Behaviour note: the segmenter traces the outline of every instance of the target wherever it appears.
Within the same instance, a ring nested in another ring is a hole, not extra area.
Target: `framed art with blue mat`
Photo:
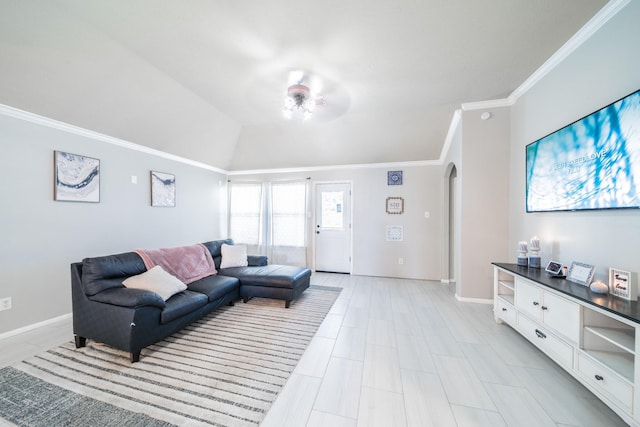
[[[387,181],[388,185],[402,185],[403,183],[403,171],[388,171],[387,176]]]

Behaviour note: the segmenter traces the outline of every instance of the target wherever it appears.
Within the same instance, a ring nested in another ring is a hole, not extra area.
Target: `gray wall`
[[[637,22],[640,15],[640,2],[635,1],[630,3],[557,67],[517,101],[512,108],[511,151],[511,182],[509,255],[510,261],[515,261],[517,242],[538,234],[542,245],[542,262],[546,263],[551,258],[566,263],[578,261],[596,265],[596,278],[608,282],[608,267],[615,267],[636,272],[640,271],[640,258],[638,254],[638,243],[640,239],[640,212],[636,210],[541,213],[525,213],[525,145],[576,120],[629,93],[640,88],[640,56],[637,51],[640,44],[640,27]]]
[[[0,298],[13,297],[13,309],[0,312],[0,334],[66,314],[71,312],[69,264],[87,257],[111,254],[141,248],[171,247],[226,237],[226,211],[220,207],[226,204],[226,176],[220,173],[29,122],[0,114],[0,166],[3,182],[0,186]],[[66,151],[101,159],[101,203],[53,202],[53,150]],[[176,208],[150,207],[150,170],[176,174]],[[131,175],[137,175],[138,184],[131,184]]]
[[[311,191],[315,182],[348,181],[352,183],[353,241],[353,268],[352,273],[357,275],[439,280],[441,276],[442,232],[442,167],[429,165],[405,166],[390,165],[386,166],[361,168],[357,167],[294,173],[277,173],[230,176],[231,181],[254,180],[274,181],[289,179],[311,177]],[[390,215],[385,212],[386,197],[403,197],[405,202],[405,212],[401,215]],[[402,225],[405,239],[401,242],[387,242],[385,233],[387,225]],[[403,186],[387,186],[387,170],[403,170]],[[312,242],[308,254],[310,266],[314,258]],[[313,229],[313,212],[310,213],[310,229]],[[403,265],[399,265],[398,260],[401,256],[404,260]],[[425,211],[429,211],[429,218],[425,219]],[[314,235],[309,235],[311,243]]]
[[[467,111],[461,112],[461,119],[445,159],[445,171],[450,170],[452,164],[456,166],[458,190],[455,194],[454,209],[448,216],[454,224],[454,242],[453,246],[456,288],[456,296],[461,299],[472,300],[484,300],[492,298],[492,275],[491,262],[503,260],[508,256],[507,247],[509,228],[509,138],[510,113],[509,107]],[[491,113],[491,119],[481,121],[480,114],[486,111]]]

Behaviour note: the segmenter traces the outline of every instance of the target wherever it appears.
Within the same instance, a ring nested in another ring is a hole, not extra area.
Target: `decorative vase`
[[[541,268],[541,259],[539,255],[540,249],[540,242],[537,236],[533,236],[530,241],[529,247],[531,251],[531,255],[529,257],[529,268]]]
[[[518,248],[517,265],[520,266],[528,266],[527,249],[527,242],[525,241],[520,241],[518,244]]]

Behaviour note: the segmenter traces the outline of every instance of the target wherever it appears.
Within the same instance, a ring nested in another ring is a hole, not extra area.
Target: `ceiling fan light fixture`
[[[287,89],[287,93],[284,100],[284,105],[283,114],[286,119],[291,119],[294,112],[298,111],[303,114],[304,120],[308,120],[311,117],[316,106],[316,102],[310,91],[309,87],[298,83],[290,86]]]

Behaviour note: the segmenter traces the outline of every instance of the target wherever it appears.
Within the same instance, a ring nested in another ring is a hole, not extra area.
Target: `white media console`
[[[496,322],[505,322],[525,337],[590,390],[630,425],[640,427],[640,390],[636,391],[636,385],[640,386],[640,304],[609,295],[592,293],[588,287],[573,283],[561,278],[553,278],[542,269],[523,267],[515,264],[493,263],[494,275],[494,311]]]

